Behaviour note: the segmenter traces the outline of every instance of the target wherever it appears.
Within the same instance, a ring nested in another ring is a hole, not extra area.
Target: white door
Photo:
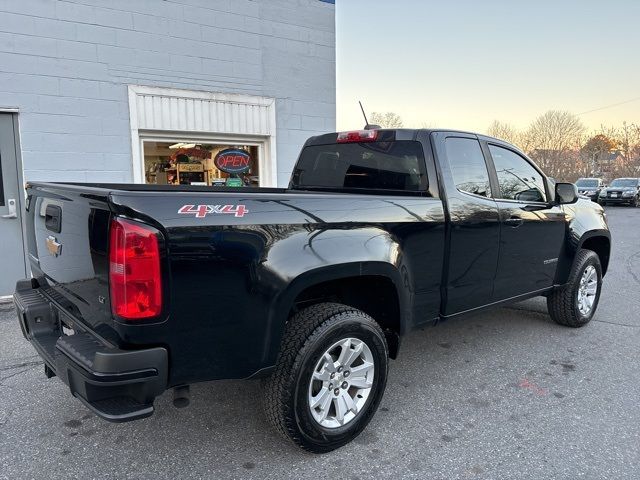
[[[0,296],[5,296],[13,293],[16,281],[27,277],[24,253],[22,227],[23,216],[22,207],[24,195],[19,183],[18,155],[16,149],[16,130],[17,126],[14,114],[8,113],[0,113]]]

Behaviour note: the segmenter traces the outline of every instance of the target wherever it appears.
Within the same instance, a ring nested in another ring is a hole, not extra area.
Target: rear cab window
[[[342,143],[308,146],[303,149],[292,175],[291,188],[301,190],[348,191],[366,193],[427,194],[428,181],[423,150],[420,142],[411,140],[396,140],[355,143]]]

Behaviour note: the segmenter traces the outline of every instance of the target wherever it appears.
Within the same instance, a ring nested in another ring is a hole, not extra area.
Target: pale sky
[[[567,110],[577,114],[589,129],[598,129],[600,125],[621,126],[623,121],[640,124],[640,0],[464,0],[336,0],[337,104],[337,129],[361,128],[364,123],[357,102],[362,100],[368,114],[374,111],[393,111],[399,114],[407,127],[431,126],[484,132],[495,118],[523,129],[539,115],[550,109]],[[627,103],[589,113],[583,113],[622,102]]]

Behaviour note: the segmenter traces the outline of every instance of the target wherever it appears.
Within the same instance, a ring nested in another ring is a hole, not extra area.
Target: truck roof
[[[415,140],[420,132],[428,134],[438,132],[456,133],[476,136],[483,139],[502,144],[507,145],[520,151],[520,149],[504,140],[484,134],[470,131],[442,128],[412,129],[405,128],[391,129],[386,129],[376,129],[379,133],[378,141],[409,140]],[[345,131],[356,131],[364,129],[354,129],[352,130],[345,130],[327,133],[311,137],[306,141],[305,146],[335,143],[338,134]]]

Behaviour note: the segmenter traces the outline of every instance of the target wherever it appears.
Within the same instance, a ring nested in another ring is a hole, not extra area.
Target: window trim
[[[514,148],[507,145],[491,141],[484,141],[487,147],[486,152],[491,163],[491,169],[495,176],[496,197],[495,195],[493,200],[511,203],[545,205],[550,205],[552,197],[550,193],[548,178],[547,177],[536,164],[525,155]],[[491,153],[490,146],[493,146],[507,150],[513,153],[524,160],[527,163],[539,174],[543,180],[544,187],[547,200],[543,201],[534,201],[524,202],[520,200],[503,198],[501,192],[493,155]]]
[[[476,198],[488,200],[497,200],[497,199],[493,197],[493,192],[491,191],[491,196],[484,196],[477,194],[460,190],[456,187],[456,191],[461,194],[469,196]],[[491,189],[492,191],[492,186],[490,186],[490,191]]]

